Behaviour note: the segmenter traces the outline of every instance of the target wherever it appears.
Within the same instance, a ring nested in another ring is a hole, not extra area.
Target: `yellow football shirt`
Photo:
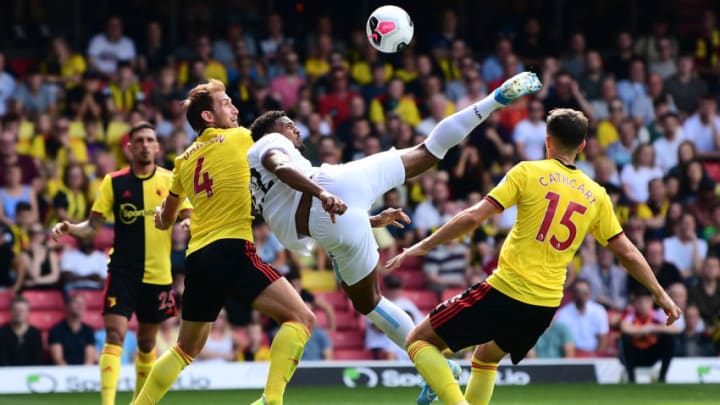
[[[176,158],[172,185],[170,192],[182,198],[187,196],[194,208],[191,218],[190,239],[187,255],[217,240],[224,239],[241,239],[253,242],[251,226],[253,218],[251,214],[250,171],[246,156],[248,150],[254,143],[248,129],[242,127],[229,129],[211,128],[205,129],[191,146],[182,154]]]
[[[170,256],[172,228],[167,230],[159,230],[154,225],[155,207],[159,207],[171,188],[172,172],[158,166],[148,177],[137,177],[129,167],[105,176],[100,186],[97,199],[92,207],[92,211],[101,215],[107,220],[114,218],[114,239],[108,267],[113,272],[121,273],[136,277],[141,277],[144,283],[159,285],[172,284]],[[181,211],[192,208],[186,199],[181,205]]]
[[[486,198],[501,210],[517,204],[517,219],[501,250],[498,268],[486,281],[499,291],[521,302],[539,306],[556,307],[560,304],[568,265],[573,259],[585,236],[589,231],[604,246],[611,240],[622,233],[622,229],[615,215],[609,196],[604,189],[581,171],[571,166],[567,166],[555,159],[523,162],[511,169],[500,184],[491,191]]]

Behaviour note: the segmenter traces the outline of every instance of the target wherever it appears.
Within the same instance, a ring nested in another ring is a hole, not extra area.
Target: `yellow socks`
[[[488,405],[493,393],[495,383],[498,363],[484,363],[473,357],[471,375],[466,388],[465,397],[468,402],[473,405]]]
[[[285,322],[281,326],[272,343],[270,350],[270,367],[264,393],[266,404],[271,405],[282,405],[283,399],[286,386],[295,371],[304,351],[304,347],[310,336],[310,331],[302,324],[295,322]]]
[[[101,401],[102,405],[114,405],[120,372],[122,350],[122,346],[105,343],[99,360],[99,364],[101,375]]]
[[[408,353],[425,382],[437,393],[440,400],[449,405],[464,404],[466,403],[461,390],[448,366],[447,360],[441,353],[437,347],[427,342],[419,340],[414,342],[408,346]]]
[[[156,358],[156,350],[154,347],[151,351],[146,353],[138,350],[137,357],[135,362],[136,372],[136,377],[135,388],[133,396],[133,400],[137,397],[141,390],[145,382],[147,377],[151,370]]]
[[[176,380],[182,370],[192,362],[193,358],[187,355],[177,344],[158,359],[152,368],[140,392],[134,401],[132,405],[154,405],[162,398]]]

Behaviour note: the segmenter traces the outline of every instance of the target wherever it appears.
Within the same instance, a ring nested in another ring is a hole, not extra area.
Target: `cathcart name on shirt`
[[[542,186],[547,187],[552,184],[557,183],[565,185],[570,188],[578,191],[583,194],[590,204],[594,204],[596,201],[590,189],[586,189],[586,185],[583,183],[578,183],[576,179],[571,178],[558,172],[554,173],[548,173],[548,176],[542,176],[537,179]]]
[[[154,216],[155,212],[149,209],[140,210],[134,205],[130,203],[125,203],[120,205],[120,219],[123,223],[128,225],[134,223],[138,217],[150,216]]]
[[[182,155],[184,160],[188,160],[192,154],[202,147],[216,143],[223,143],[225,139],[225,135],[219,135],[206,142],[196,142],[187,150]]]

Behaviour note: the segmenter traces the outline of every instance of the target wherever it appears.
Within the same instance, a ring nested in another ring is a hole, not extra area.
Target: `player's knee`
[[[313,312],[306,308],[306,310],[302,310],[298,317],[298,321],[306,327],[310,331],[312,331],[315,325],[316,321],[316,317]]]
[[[155,347],[156,342],[154,336],[152,337],[142,337],[138,336],[138,350],[144,353],[150,353]]]
[[[124,335],[126,334],[117,327],[112,326],[110,327],[106,327],[106,343],[115,345],[122,346],[124,342]]]

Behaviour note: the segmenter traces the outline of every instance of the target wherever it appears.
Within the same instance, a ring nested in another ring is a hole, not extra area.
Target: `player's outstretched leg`
[[[432,130],[424,144],[428,151],[437,159],[442,159],[450,148],[460,143],[470,132],[487,118],[493,111],[506,105],[523,96],[538,93],[543,86],[535,73],[524,72],[514,76],[506,81],[485,98],[444,119]],[[408,178],[417,173],[412,170],[408,169]]]
[[[407,342],[408,353],[416,368],[425,381],[445,404],[452,405],[464,405],[468,404],[455,378],[446,358],[442,355],[441,350],[448,347],[435,332],[430,324],[430,320],[426,317],[422,322],[415,327],[408,337]],[[418,405],[429,404],[433,398],[419,396]]]
[[[423,382],[420,394],[418,396],[416,402],[419,405],[428,405],[434,401],[437,397],[437,393],[432,389],[428,383]],[[460,377],[462,370],[459,364],[452,360],[447,359],[448,366],[449,366],[453,376],[456,380]]]

